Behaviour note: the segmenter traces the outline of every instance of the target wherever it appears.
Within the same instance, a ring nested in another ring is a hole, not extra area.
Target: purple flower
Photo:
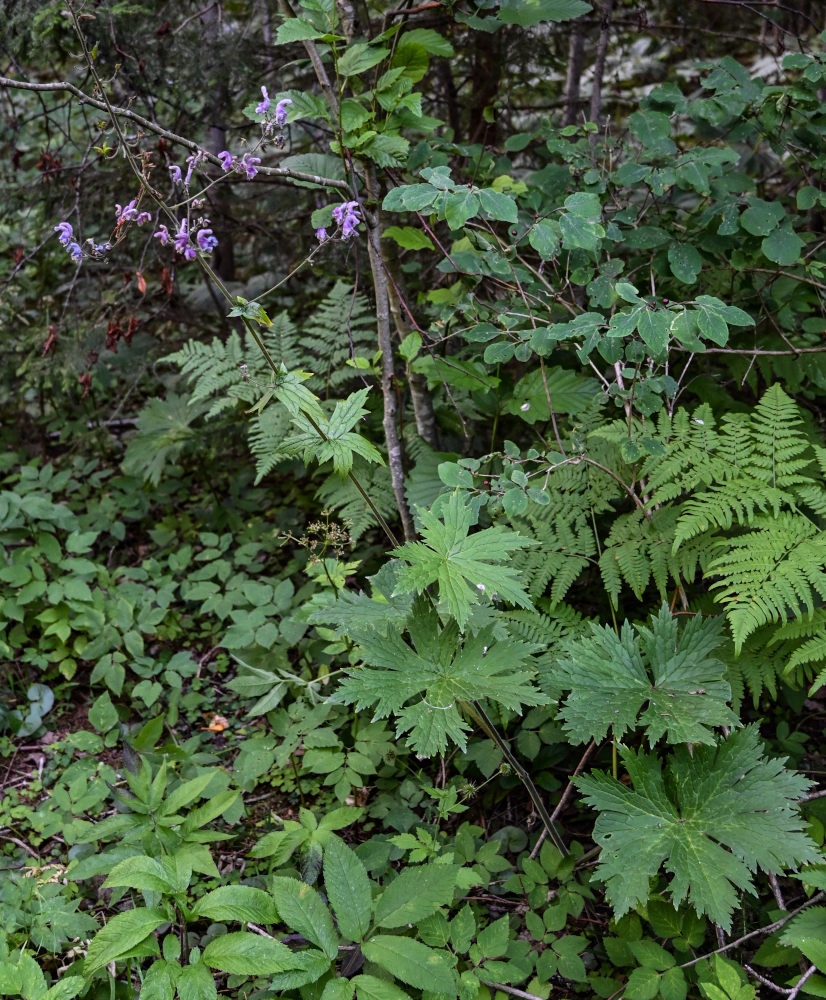
[[[287,114],[287,107],[293,103],[291,99],[285,98],[280,101],[276,104],[275,119],[276,124],[280,126],[286,124]]]
[[[161,225],[158,231],[153,234],[153,237],[158,238],[162,245],[167,245],[169,241],[170,235],[168,231],[167,226]]]
[[[136,206],[135,199],[134,199],[123,208],[118,204],[116,203],[117,225],[120,225],[128,221],[137,219],[139,214]]]
[[[357,201],[350,201],[334,207],[332,211],[333,218],[340,227],[341,232],[340,234],[343,239],[347,239],[357,232],[357,227],[361,220],[359,214],[359,207]]]
[[[262,86],[261,91],[264,99],[259,103],[255,109],[257,114],[264,114],[269,110],[270,102],[266,87]]]
[[[320,226],[315,233],[316,237],[320,243],[325,242],[329,237],[326,228]]]
[[[175,235],[173,243],[175,250],[186,255],[185,252],[190,247],[187,221],[185,219],[181,221],[179,230]],[[192,259],[190,256],[186,259]]]
[[[250,153],[245,153],[238,164],[239,168],[243,170],[248,180],[252,180],[257,175],[257,165],[261,163],[261,158],[252,156]]]
[[[169,168],[171,178],[174,185],[182,185],[182,177],[181,168],[176,165],[171,165]]]
[[[54,227],[54,231],[58,233],[59,242],[65,247],[69,245],[73,238],[73,227],[67,221],[63,221]]]
[[[82,250],[79,244],[75,242],[71,242],[67,245],[67,249],[73,261],[78,262],[82,261]]]
[[[225,150],[218,153],[218,158],[221,162],[221,166],[224,171],[228,171],[232,168],[235,157],[227,151]]]
[[[196,242],[200,250],[206,252],[210,252],[219,244],[211,229],[205,228],[198,230],[196,237]]]
[[[196,165],[201,159],[203,154],[199,151],[187,157],[186,162],[188,165],[188,170],[184,182],[184,186],[188,189],[193,171]]]
[[[184,258],[187,260],[192,260],[196,258],[197,254],[196,249],[192,245],[188,245],[183,252]]]
[[[135,220],[138,225],[151,220],[152,216],[148,211],[141,211],[137,216]]]

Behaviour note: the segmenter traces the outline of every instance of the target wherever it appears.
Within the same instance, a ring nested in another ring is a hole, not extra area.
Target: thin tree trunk
[[[590,121],[600,124],[602,88],[611,24],[614,0],[604,0],[601,15],[601,27],[593,73],[593,86],[590,107]]]
[[[563,116],[563,126],[577,124],[579,117],[580,84],[583,66],[584,50],[584,35],[582,23],[578,21],[573,25],[571,34],[569,38],[568,65],[565,89],[565,104]]]

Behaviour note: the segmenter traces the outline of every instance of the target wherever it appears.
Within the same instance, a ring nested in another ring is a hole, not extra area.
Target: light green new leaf
[[[365,664],[346,678],[341,687],[343,700],[356,703],[358,709],[373,707],[377,719],[396,713],[398,734],[409,732],[408,744],[419,754],[430,756],[446,749],[448,737],[464,750],[468,727],[459,713],[459,703],[487,698],[513,710],[543,702],[543,696],[534,686],[528,659],[534,647],[513,639],[495,640],[492,626],[461,642],[457,622],[443,626],[436,611],[422,600],[417,602],[409,628],[411,647],[397,628],[391,628],[384,634],[370,628],[351,627],[350,635],[359,645]]]
[[[376,902],[374,917],[377,926],[388,928],[402,927],[416,922],[434,913],[441,906],[452,902],[457,870],[455,866],[440,864],[427,864],[404,870],[388,887]]]
[[[624,623],[619,638],[611,628],[591,625],[591,633],[571,642],[558,666],[562,676],[561,684],[573,689],[560,713],[566,730],[575,742],[602,741],[610,727],[614,739],[620,740],[626,731],[644,725],[651,746],[666,733],[669,743],[685,742],[715,744],[712,726],[737,726],[738,718],[727,705],[731,697],[725,665],[711,654],[722,642],[720,618],[693,617],[680,633],[677,621],[664,604],[649,629]]]
[[[365,942],[362,948],[365,958],[383,967],[401,981],[430,993],[442,993],[451,996],[456,996],[456,986],[454,974],[442,954],[413,939],[397,936],[378,935]]]
[[[326,893],[338,922],[339,930],[343,936],[354,942],[360,942],[369,929],[372,906],[370,883],[364,865],[352,849],[336,836],[331,834],[324,851],[323,868]]]
[[[199,916],[222,922],[237,921],[271,924],[277,922],[278,914],[272,898],[265,891],[250,886],[228,885],[219,887],[207,893],[197,901],[192,911],[194,916]]]
[[[257,934],[242,931],[229,933],[210,940],[203,951],[202,960],[206,965],[224,972],[245,975],[264,975],[281,972],[302,967],[301,955],[292,952],[288,947],[280,942]]]
[[[764,758],[755,726],[740,730],[715,747],[679,747],[669,761],[666,781],[659,757],[643,752],[625,751],[622,757],[633,787],[628,787],[606,774],[599,773],[574,779],[588,804],[599,811],[594,838],[603,850],[595,877],[605,881],[607,895],[617,918],[649,898],[650,882],[663,867],[671,876],[669,891],[675,908],[687,899],[699,914],[705,914],[728,930],[740,890],[753,891],[752,875],[756,868],[775,872],[819,859],[818,850],[806,834],[795,802],[812,784],[784,767],[782,760]]]
[[[502,526],[484,529],[468,536],[472,520],[472,511],[463,494],[456,490],[443,507],[443,521],[431,511],[420,511],[423,541],[407,543],[395,550],[395,554],[410,565],[401,568],[394,595],[414,592],[420,594],[433,583],[438,583],[440,599],[446,603],[450,613],[464,630],[472,605],[478,603],[481,595],[489,598],[493,595],[524,608],[533,608],[516,571],[509,566],[498,565],[509,559],[512,552],[535,543]]]
[[[320,439],[317,429],[301,414],[294,416],[293,421],[298,430],[285,445],[292,454],[303,450],[305,462],[309,463],[313,459],[321,463],[332,459],[335,471],[341,475],[346,475],[352,468],[354,454],[358,454],[370,462],[384,464],[381,454],[367,439],[352,431],[352,427],[368,412],[362,405],[369,391],[364,388],[337,402],[329,421],[324,415],[314,418],[316,424],[325,435],[325,439]]]
[[[117,914],[96,934],[89,945],[84,963],[84,973],[87,977],[110,962],[127,953],[146,938],[161,925],[169,921],[167,913],[163,909],[142,907]]]
[[[329,911],[316,890],[311,886],[295,879],[284,877],[274,877],[270,883],[270,889],[282,921],[287,926],[321,948],[328,959],[334,960],[338,952],[338,937]]]

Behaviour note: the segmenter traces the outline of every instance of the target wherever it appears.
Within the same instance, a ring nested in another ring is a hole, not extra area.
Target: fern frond
[[[781,490],[767,485],[759,480],[740,477],[717,485],[684,502],[672,545],[675,553],[682,543],[711,528],[729,529],[735,524],[751,525],[756,517],[771,507],[776,517],[781,509],[789,500],[789,495]]]
[[[786,487],[811,482],[810,477],[801,475],[801,471],[809,464],[809,459],[802,457],[809,448],[808,441],[801,430],[802,420],[797,405],[783,390],[778,383],[769,387],[755,408],[750,419],[751,431],[756,447],[750,461],[753,471],[761,470],[764,481],[774,487]]]
[[[786,620],[787,616],[801,617],[804,612],[813,613],[816,594],[826,600],[826,532],[822,532],[808,519],[800,515],[785,513],[774,519],[764,518],[756,529],[734,539],[718,541],[717,549],[727,549],[709,563],[706,576],[720,577],[710,588],[717,591],[717,598],[724,605],[737,652],[741,649],[745,638],[762,625]]]
[[[732,709],[738,711],[747,691],[755,708],[765,691],[773,701],[777,696],[778,680],[782,672],[783,658],[766,656],[767,629],[761,629],[749,637],[740,653],[735,655],[733,645],[727,644],[722,653],[722,658],[727,664],[727,677],[732,689]]]
[[[248,441],[251,452],[256,459],[256,485],[276,466],[292,456],[285,446],[291,427],[291,416],[284,406],[274,401],[259,414],[256,420],[251,423],[248,434]]]

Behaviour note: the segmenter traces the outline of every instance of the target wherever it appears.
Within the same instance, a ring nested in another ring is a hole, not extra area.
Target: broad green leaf
[[[269,883],[271,893],[283,923],[322,949],[328,959],[334,960],[338,952],[338,937],[329,912],[318,893],[311,885],[286,877],[275,877]]]
[[[613,738],[619,742],[627,731],[643,725],[651,746],[665,734],[669,743],[715,743],[714,726],[736,726],[739,720],[726,703],[732,698],[725,665],[711,654],[723,642],[721,618],[692,617],[681,631],[677,620],[664,604],[657,616],[652,616],[650,629],[624,624],[618,637],[611,627],[591,625],[591,633],[570,642],[558,664],[559,679],[555,681],[573,689],[559,714],[574,742],[602,741],[610,728]]]
[[[768,259],[782,266],[791,266],[799,261],[804,242],[793,229],[790,221],[785,223],[773,232],[762,241],[762,250]]]
[[[673,318],[672,314],[666,311],[646,309],[639,313],[637,324],[637,330],[654,358],[660,356],[667,347]]]
[[[485,188],[478,191],[478,198],[481,209],[490,218],[511,223],[516,223],[518,219],[518,211],[516,203],[512,197],[489,188]]]
[[[342,936],[354,942],[360,942],[369,929],[372,906],[370,883],[364,865],[352,849],[333,834],[328,840],[324,853],[323,866],[325,890]]]
[[[531,228],[528,234],[528,239],[530,244],[545,261],[551,258],[556,254],[560,244],[559,224],[550,219],[539,219]]]
[[[452,901],[457,869],[453,866],[442,864],[427,864],[404,870],[385,890],[375,904],[374,921],[377,927],[395,928],[413,924],[435,912],[440,906],[448,904]]]
[[[177,962],[169,962],[163,959],[157,959],[145,974],[140,994],[141,1000],[173,1000],[177,981],[180,975],[181,969]]]
[[[777,228],[786,215],[783,205],[777,201],[768,201],[752,196],[749,200],[749,207],[743,211],[740,217],[740,225],[746,232],[756,236],[767,236]]]
[[[813,906],[793,918],[784,928],[780,938],[781,942],[786,945],[798,948],[808,960],[816,965],[821,972],[826,972],[826,907],[820,906]]]
[[[246,975],[264,975],[281,972],[301,967],[301,958],[281,942],[253,933],[240,931],[230,933],[211,939],[203,950],[202,963],[224,972]]]
[[[298,41],[313,40],[323,37],[325,33],[317,30],[309,23],[298,18],[287,18],[278,26],[275,44],[289,44]]]
[[[728,931],[740,891],[754,892],[752,873],[757,867],[774,872],[819,858],[818,851],[806,834],[796,803],[811,783],[783,767],[783,761],[763,758],[756,728],[751,726],[738,731],[715,747],[678,747],[669,760],[666,780],[659,757],[643,752],[623,751],[623,761],[631,781],[631,788],[602,772],[574,779],[589,805],[599,811],[594,838],[603,850],[595,876],[605,882],[607,894],[617,918],[649,898],[650,882],[663,868],[671,876],[668,889],[675,907],[686,899],[699,914],[705,914]]]
[[[593,9],[591,4],[580,0],[502,0],[497,17],[503,22],[509,24],[517,24],[523,27],[531,27],[544,21],[562,22],[576,18],[588,13]]]
[[[445,200],[444,216],[450,228],[454,230],[462,228],[468,220],[474,217],[479,212],[480,202],[478,195],[471,190],[458,188],[455,193],[450,193]]]
[[[110,962],[125,954],[142,941],[162,924],[169,922],[169,917],[164,910],[157,908],[144,908],[140,907],[118,914],[112,917],[90,942],[84,962],[84,974],[87,978]]]
[[[352,42],[338,59],[337,68],[338,73],[343,76],[355,76],[373,67],[386,58],[390,53],[389,49],[378,46],[372,46],[365,42]]]
[[[409,994],[392,982],[369,975],[362,974],[355,977],[352,982],[355,987],[357,1000],[410,1000]]]
[[[181,969],[177,982],[177,988],[179,1000],[217,1000],[218,995],[213,977],[203,960],[186,966]]]
[[[443,507],[443,521],[431,511],[420,511],[423,541],[407,543],[395,550],[395,555],[408,564],[401,569],[394,595],[412,592],[421,593],[433,583],[438,583],[440,599],[444,601],[461,629],[465,627],[472,607],[483,595],[488,601],[494,593],[501,599],[528,608],[533,607],[517,573],[512,567],[499,565],[510,558],[510,553],[535,543],[502,526],[484,529],[469,536],[472,518],[471,509],[460,492],[455,491]]]
[[[219,886],[207,893],[198,900],[193,909],[193,915],[204,917],[220,922],[236,921],[272,924],[277,922],[278,914],[273,900],[267,892],[250,886],[236,885]]]
[[[487,628],[460,641],[457,622],[443,626],[437,612],[423,601],[418,601],[409,629],[411,647],[397,629],[383,630],[353,626],[349,633],[359,645],[365,664],[345,679],[341,689],[343,700],[356,703],[357,708],[373,707],[376,718],[395,713],[397,717],[397,733],[411,732],[407,743],[426,757],[445,750],[449,739],[464,749],[468,727],[459,711],[459,703],[488,698],[511,709],[542,703],[543,697],[534,686],[528,659],[533,647],[513,639],[495,639],[493,628]]]
[[[43,993],[42,1000],[71,1000],[79,994],[85,987],[85,980],[79,976],[64,976]],[[26,1000],[36,1000],[29,993]]]
[[[584,218],[577,214],[562,213],[559,218],[559,224],[563,247],[570,249],[579,248],[590,251],[595,251],[599,246],[601,240],[605,235],[605,231],[602,225],[596,220]]]
[[[446,38],[433,29],[427,28],[414,28],[399,36],[400,44],[412,44],[421,45],[429,54],[447,58],[451,58],[455,53],[453,46]]]
[[[146,890],[167,893],[173,888],[166,876],[159,861],[146,856],[137,856],[125,859],[114,866],[101,888],[120,887],[129,887],[142,891]]]
[[[209,770],[192,779],[181,783],[167,796],[163,803],[163,814],[168,815],[173,815],[196,799],[202,796],[206,788],[216,777],[215,771]]]
[[[379,965],[389,971],[396,978],[407,984],[432,993],[440,993],[456,996],[456,985],[453,973],[442,954],[413,939],[399,936],[375,935],[363,944],[362,949],[366,959]]]
[[[629,122],[632,135],[641,142],[646,152],[656,157],[667,157],[676,152],[676,147],[671,138],[671,122],[669,116],[662,112],[650,110],[634,112],[630,117]]]
[[[390,226],[384,229],[382,233],[382,238],[391,238],[400,246],[405,249],[416,250],[426,249],[434,250],[435,248],[431,240],[422,230],[407,226],[406,227]]]
[[[672,274],[680,281],[686,284],[694,284],[703,266],[703,258],[692,243],[672,242],[668,252],[668,260]]]

